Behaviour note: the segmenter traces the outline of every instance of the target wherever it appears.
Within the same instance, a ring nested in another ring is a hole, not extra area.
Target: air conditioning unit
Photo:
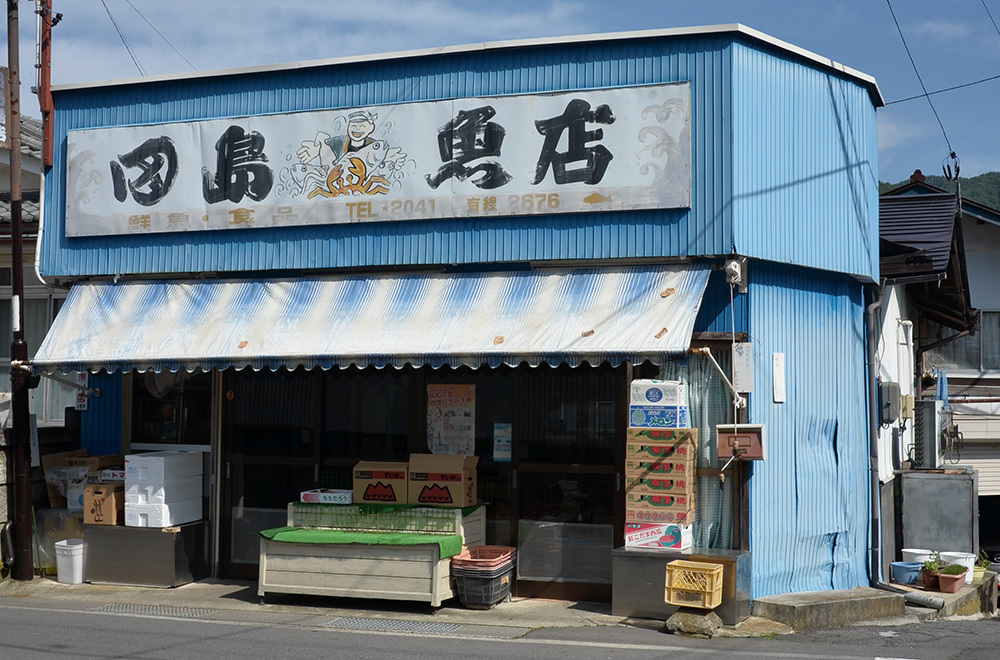
[[[912,454],[912,467],[924,469],[936,469],[942,466],[946,440],[945,431],[947,424],[947,416],[944,409],[944,402],[939,400],[923,400],[914,402],[914,444]]]

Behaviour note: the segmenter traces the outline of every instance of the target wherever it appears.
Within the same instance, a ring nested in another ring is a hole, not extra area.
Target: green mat
[[[459,554],[462,550],[462,539],[460,535],[422,534],[382,532],[363,532],[315,528],[293,527],[283,527],[259,531],[262,537],[275,541],[293,543],[336,544],[399,545],[413,545],[436,544],[440,547],[440,558],[448,558]]]

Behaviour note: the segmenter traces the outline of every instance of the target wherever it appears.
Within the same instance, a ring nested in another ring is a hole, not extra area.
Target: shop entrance
[[[258,530],[285,525],[287,504],[308,488],[351,488],[352,467],[360,460],[406,461],[412,453],[427,452],[429,447],[472,448],[478,458],[479,499],[487,506],[486,543],[518,547],[518,595],[587,600],[609,600],[611,581],[611,551],[623,538],[624,508],[620,477],[631,369],[626,366],[542,367],[357,369],[262,372],[229,370],[222,375],[222,513],[220,531],[221,575],[254,579],[259,559]],[[437,404],[441,392],[462,392],[466,400],[458,409]],[[463,424],[450,423],[462,416]]]

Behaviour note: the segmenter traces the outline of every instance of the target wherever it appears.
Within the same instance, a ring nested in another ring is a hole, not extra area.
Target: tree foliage
[[[962,197],[996,209],[1000,209],[1000,172],[989,172],[973,177],[960,179]],[[944,176],[931,175],[926,177],[927,184],[952,192],[956,191],[956,185],[954,181],[948,181]],[[908,180],[893,184],[884,182],[879,182],[879,193],[883,194],[898,187],[908,184]]]

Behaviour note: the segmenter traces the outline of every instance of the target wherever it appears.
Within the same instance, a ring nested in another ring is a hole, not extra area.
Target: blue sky
[[[961,160],[963,177],[1000,170],[996,101],[1000,101],[1000,79],[931,96],[947,140],[925,98],[894,103],[922,92],[885,0],[646,0],[607,2],[592,0],[506,0],[496,3],[462,2],[451,0],[369,0],[365,3],[244,0],[54,0],[54,10],[65,14],[53,34],[52,81],[56,84],[138,77],[140,73],[107,13],[106,6],[146,75],[271,64],[501,40],[733,23],[743,24],[875,77],[888,105],[879,110],[879,179],[894,182],[906,179],[915,168],[938,175],[950,144]],[[1000,24],[1000,0],[892,0],[892,5],[928,92],[1000,75],[1000,35],[986,8]],[[33,83],[35,43],[34,1],[20,0],[22,107],[24,114],[39,117],[36,98],[28,91]],[[8,48],[4,30],[3,53]]]

